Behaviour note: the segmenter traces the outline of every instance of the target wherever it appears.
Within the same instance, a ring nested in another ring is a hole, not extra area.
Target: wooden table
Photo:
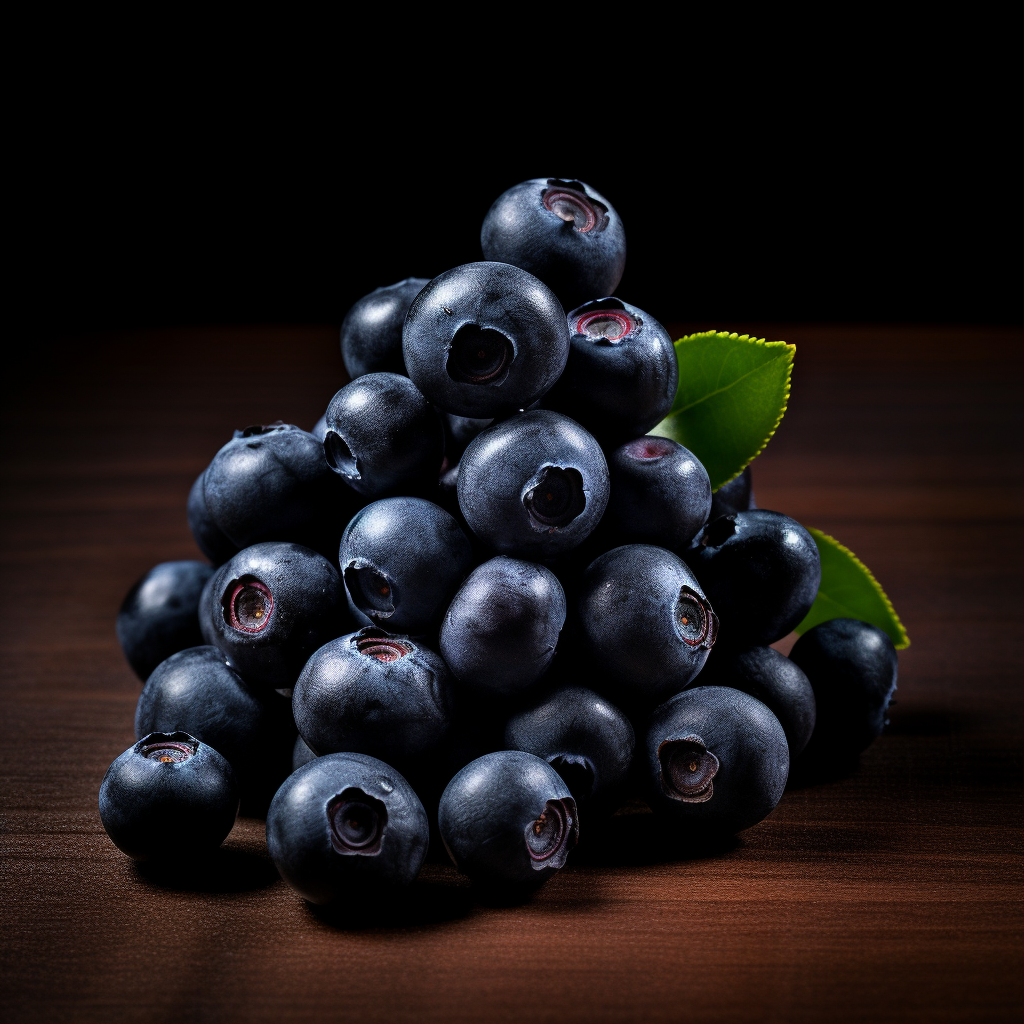
[[[279,418],[310,427],[343,379],[333,328],[196,328],[34,341],[37,367],[9,373],[4,406],[0,798],[2,802],[0,1014],[7,1020],[138,1020],[551,1021],[1004,1020],[1021,1006],[1022,784],[1022,473],[1020,415],[1024,336],[1006,328],[734,325],[798,343],[791,410],[754,472],[757,502],[833,533],[860,555],[888,590],[914,642],[900,657],[899,699],[890,728],[846,779],[789,791],[772,816],[719,856],[685,860],[617,833],[643,820],[621,818],[527,904],[513,909],[482,908],[448,865],[429,863],[406,914],[344,930],[315,915],[277,878],[266,856],[261,821],[240,819],[211,875],[188,882],[142,874],[110,844],[97,820],[97,787],[108,763],[133,741],[133,708],[139,689],[114,640],[115,611],[131,583],[157,561],[196,557],[183,512],[190,482],[235,427]]]

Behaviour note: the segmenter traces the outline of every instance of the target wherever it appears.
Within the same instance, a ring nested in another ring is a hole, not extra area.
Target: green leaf
[[[832,537],[814,528],[808,528],[819,551],[822,571],[820,587],[815,601],[807,615],[794,631],[801,634],[821,622],[840,617],[857,619],[871,623],[886,632],[898,650],[910,646],[910,640],[887,595],[866,566],[848,549]]]
[[[761,452],[774,433],[787,407],[795,346],[781,341],[768,342],[733,333],[709,331],[685,337],[674,343],[679,365],[679,385],[671,413],[651,432],[675,440],[693,452],[707,469],[714,491],[735,477]]]

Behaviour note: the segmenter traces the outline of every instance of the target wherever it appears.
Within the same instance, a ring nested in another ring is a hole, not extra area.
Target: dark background
[[[295,79],[266,64],[211,78],[203,66],[162,53],[59,69],[48,90],[21,90],[15,109],[9,225],[14,256],[10,316],[28,334],[206,323],[339,323],[350,304],[375,287],[479,259],[479,228],[492,201],[507,187],[532,176],[580,177],[613,201],[626,225],[629,255],[619,294],[662,319],[721,327],[752,321],[896,321],[1016,323],[1020,318],[1013,282],[1017,208],[1010,191],[1011,139],[999,82],[977,74],[939,76],[895,58],[898,76],[877,52],[849,65],[831,66],[827,55],[788,67],[788,78],[754,65],[730,84],[683,77],[632,94],[600,77],[570,80],[560,93],[514,96],[471,76],[456,84],[408,78],[400,95],[381,90],[383,72]]]

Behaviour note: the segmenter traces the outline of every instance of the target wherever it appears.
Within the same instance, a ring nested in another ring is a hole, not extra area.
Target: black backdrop
[[[9,192],[14,260],[9,310],[20,331],[31,333],[190,323],[339,322],[350,303],[373,288],[409,276],[429,276],[479,257],[479,226],[491,202],[502,190],[525,178],[553,175],[582,178],[617,206],[626,226],[629,254],[619,294],[662,319],[722,327],[749,321],[880,320],[1012,322],[1018,321],[1006,141],[967,110],[953,119],[942,103],[894,113],[878,98],[861,110],[749,110],[741,121],[689,123],[644,110],[620,110],[593,126],[540,135],[502,110],[467,134],[461,121],[383,101],[339,100],[329,119],[261,107],[260,96],[132,96],[124,82],[111,94],[66,92],[59,105],[27,106],[12,143],[15,183]]]

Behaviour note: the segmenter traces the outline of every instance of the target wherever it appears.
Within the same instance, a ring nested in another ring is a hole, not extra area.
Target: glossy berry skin
[[[450,604],[440,631],[440,650],[456,677],[468,688],[501,697],[512,695],[530,686],[544,674],[553,658],[566,615],[566,603],[562,587],[552,572],[541,565],[498,555],[477,567],[468,577]]]
[[[418,635],[436,627],[462,581],[471,570],[473,562],[470,542],[453,517],[439,506],[420,498],[394,497],[372,503],[355,515],[344,531],[340,548],[339,561],[350,612],[361,625],[376,625],[392,632]]]
[[[570,336],[570,353],[565,370],[544,401],[545,406],[570,416],[605,443],[614,443],[645,434],[663,420],[671,410],[677,390],[679,373],[674,345],[667,331],[649,314],[614,297],[593,300],[572,311],[567,318]]]
[[[594,529],[604,513],[610,495],[607,462],[596,440],[573,420],[548,410],[535,410],[510,417],[483,431],[469,446],[461,459],[457,483],[459,506],[470,529],[487,545],[499,553],[533,560],[549,558],[578,546]]]
[[[230,764],[214,748],[183,732],[148,734],[115,759],[104,776],[99,790],[99,813],[106,832],[120,850],[137,861],[189,862],[219,846],[231,831],[239,805],[239,796]]]
[[[600,529],[612,546],[630,543],[645,543],[665,547],[678,553],[684,552],[694,537],[706,523],[712,500],[710,480],[702,463],[685,447],[668,438],[646,436],[634,439],[611,452],[608,459],[611,482],[611,498]]]
[[[722,516],[750,510],[756,508],[752,487],[751,467],[748,465],[741,474],[722,486],[713,494],[711,509],[708,519],[712,521]]]
[[[264,541],[285,540],[322,548],[330,536],[338,537],[337,521],[343,521],[352,503],[344,487],[327,466],[322,446],[313,435],[287,424],[278,423],[265,426],[252,426],[238,432],[217,454],[193,486],[188,505],[189,522],[197,543],[210,560],[220,564],[240,549]]]
[[[438,820],[442,840],[456,866],[481,886],[503,889],[523,889],[536,887],[561,868],[578,839],[579,825],[575,802],[563,780],[544,760],[522,751],[503,751],[488,754],[471,762],[452,779],[441,797]]]
[[[404,357],[409,376],[428,399],[447,412],[463,417],[488,418],[528,407],[548,391],[564,369],[570,346],[564,311],[552,292],[539,279],[511,265],[491,262],[466,264],[448,271],[431,281],[414,300],[406,319],[403,337]]]
[[[485,259],[509,263],[527,270],[542,280],[556,293],[567,310],[599,296],[612,294],[622,277],[626,254],[625,234],[620,217],[608,200],[585,183],[570,179],[541,178],[524,182],[508,190],[497,199],[486,216],[481,233],[481,243]]]
[[[444,434],[440,416],[408,378],[394,373],[370,373],[358,378],[335,394],[326,412],[326,429],[323,445],[327,463],[351,488],[368,498],[375,498],[436,482],[443,456]]]
[[[733,688],[696,686],[677,695],[653,711],[646,735],[644,755],[648,800],[653,810],[703,832],[733,834],[762,821],[776,807],[787,783],[790,759],[785,734],[777,719],[760,701]]]
[[[821,576],[820,557],[811,534],[796,521],[780,513],[757,509],[720,518],[707,524],[686,554],[686,559],[721,618],[722,641],[732,647],[769,645],[787,635],[804,617],[815,600]]]
[[[806,675],[794,661],[770,647],[758,647],[736,650],[721,646],[712,652],[697,681],[702,686],[723,686],[741,690],[765,704],[778,719],[784,730],[791,758],[795,758],[806,746],[815,727],[816,709],[814,692]]]
[[[683,689],[700,671],[717,636],[718,621],[696,578],[680,558],[667,550],[650,545],[635,544],[618,547],[597,558],[584,573],[577,612],[586,648],[594,665],[605,674],[614,696],[629,708],[654,705]]]
[[[274,692],[257,694],[249,688],[216,647],[198,646],[174,654],[156,668],[147,681],[138,701],[135,714],[135,733],[138,738],[153,732],[185,732],[211,746],[225,757],[230,763],[243,800],[257,804],[269,798],[280,782],[288,773],[294,730],[287,701]]]
[[[270,542],[246,548],[217,570],[201,599],[200,616],[205,641],[219,648],[251,688],[290,689],[310,654],[343,631],[348,619],[340,610],[341,584],[337,571],[322,554],[295,544]]]
[[[407,637],[394,635],[374,627],[367,627],[326,644],[312,655],[298,678],[292,696],[292,711],[298,731],[309,748],[319,755],[343,751],[353,751],[384,759],[393,764],[413,761],[436,749],[444,741],[452,722],[451,676],[441,656]]]
[[[817,722],[807,751],[807,755],[825,758],[841,758],[864,751],[881,733],[886,722],[886,712],[896,687],[898,663],[896,651],[888,635],[869,623],[847,618],[838,618],[821,623],[804,633],[797,641],[790,654],[791,660],[803,670],[813,687],[817,706]]]
[[[414,298],[427,283],[428,279],[408,278],[390,286],[380,287],[356,302],[349,310],[342,323],[340,340],[342,357],[349,377],[353,380],[365,374],[378,372],[405,373],[402,351],[402,331],[405,317]]]
[[[506,747],[535,754],[555,769],[569,788],[578,807],[584,814],[589,808],[610,814],[622,803],[633,757],[635,740],[632,725],[621,711],[594,691],[580,686],[562,686],[536,703],[512,716],[506,725],[504,738]]]
[[[365,903],[413,882],[426,855],[429,838],[428,818],[421,803],[404,777],[388,764],[360,753],[335,753],[313,759],[291,774],[278,791],[267,815],[266,833],[269,853],[282,878],[306,900],[315,904]]]
[[[197,561],[175,561],[158,564],[137,581],[125,597],[116,620],[117,636],[126,658],[137,676],[144,681],[159,664],[174,653],[202,643],[198,611],[200,595],[207,580],[213,575],[214,569],[206,563]]]

